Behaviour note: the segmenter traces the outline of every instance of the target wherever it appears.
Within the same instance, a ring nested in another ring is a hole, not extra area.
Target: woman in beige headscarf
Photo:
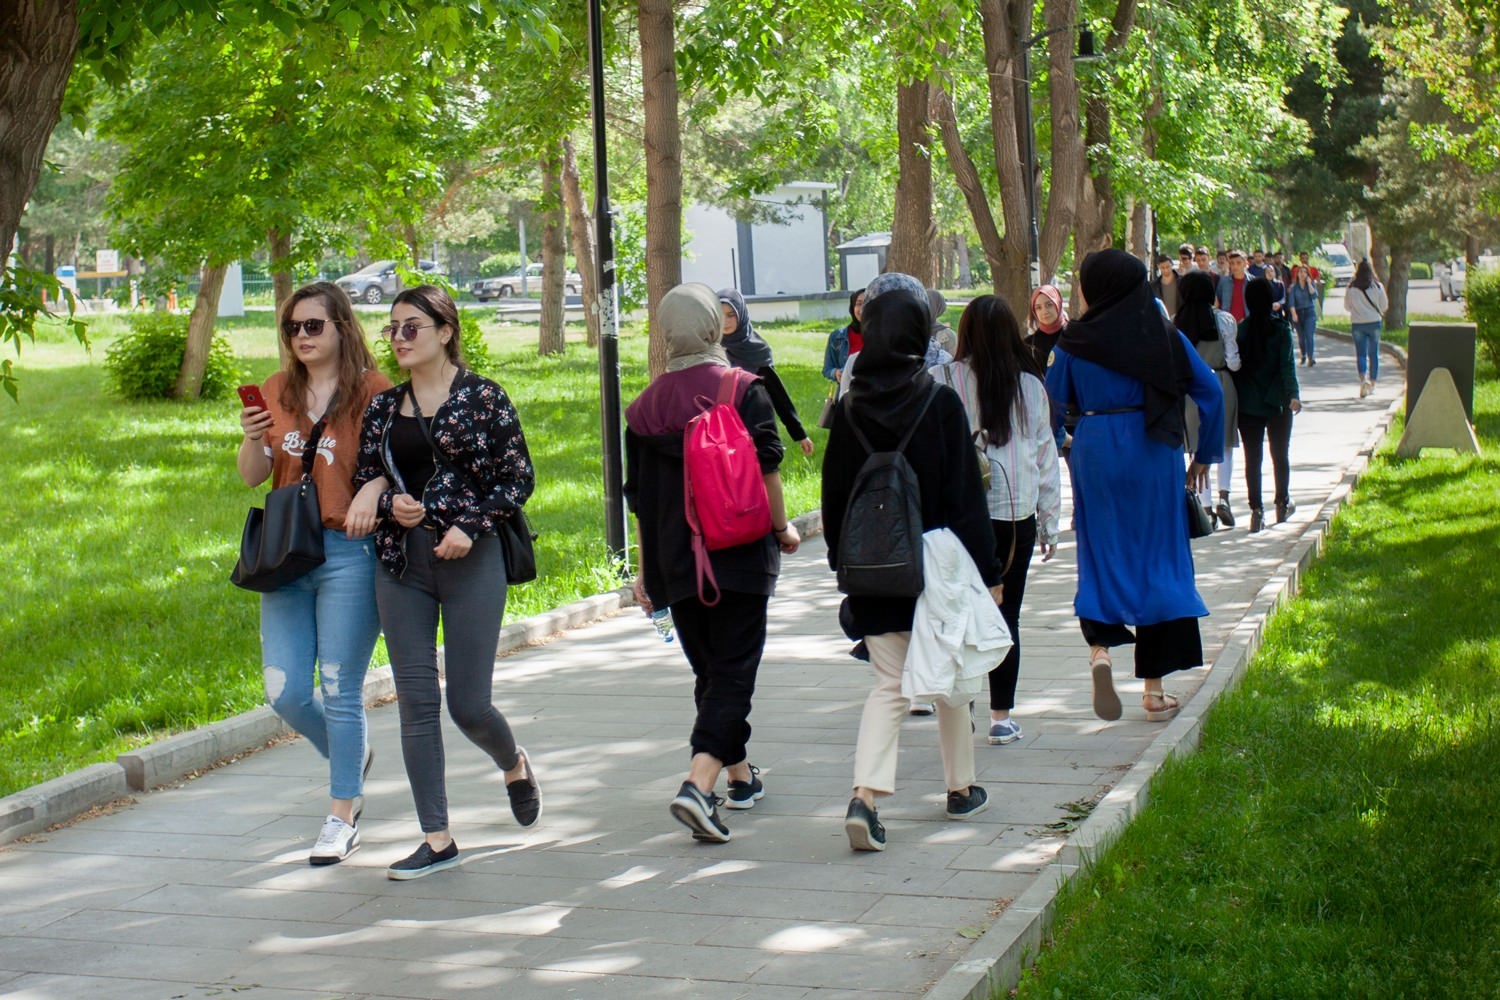
[[[747,756],[751,702],[765,639],[767,607],[780,567],[780,552],[795,553],[801,540],[786,514],[778,468],[783,450],[770,397],[757,375],[729,366],[723,347],[719,298],[707,285],[687,284],[670,290],[658,305],[657,318],[669,348],[668,368],[626,409],[626,498],[638,521],[640,569],[632,587],[637,601],[649,615],[655,608],[670,607],[678,640],[694,671],[697,714],[690,740],[692,756],[688,776],[669,808],[699,841],[727,842],[731,837],[716,808],[750,809],[765,791]],[[733,404],[753,439],[769,501],[772,531],[749,544],[708,552],[719,599],[710,606],[701,596],[684,505],[683,432],[688,422],[715,401],[725,378],[734,384]],[[713,793],[720,773],[728,769],[727,801]]]

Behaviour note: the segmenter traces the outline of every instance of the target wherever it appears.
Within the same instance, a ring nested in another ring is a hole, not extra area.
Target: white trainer
[[[324,822],[316,842],[309,857],[309,864],[316,866],[335,864],[345,859],[358,849],[360,842],[356,827],[333,815],[328,815]]]

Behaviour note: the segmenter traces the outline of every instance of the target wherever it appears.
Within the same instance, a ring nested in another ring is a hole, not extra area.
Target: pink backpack
[[[772,525],[769,504],[755,445],[735,406],[734,398],[738,377],[734,368],[724,370],[715,403],[693,418],[684,429],[683,450],[685,511],[691,533],[697,573],[699,598],[706,606],[716,606],[720,597],[708,553],[754,542],[770,533]],[[704,596],[703,582],[706,578],[716,592],[712,602]]]

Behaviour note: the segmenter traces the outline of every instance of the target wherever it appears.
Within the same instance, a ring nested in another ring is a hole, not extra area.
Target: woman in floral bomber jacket
[[[365,415],[355,483],[383,480],[386,488],[357,513],[374,521],[378,557],[385,571],[376,575],[376,596],[398,696],[403,757],[425,840],[412,855],[390,866],[388,876],[398,880],[418,877],[458,864],[458,849],[448,829],[436,640],[439,613],[443,621],[448,710],[466,737],[486,752],[503,772],[512,812],[521,826],[531,826],[541,815],[540,791],[527,756],[491,700],[493,668],[506,593],[506,569],[497,532],[498,523],[521,508],[534,489],[534,472],[516,411],[502,387],[462,366],[458,312],[446,291],[421,285],[396,296],[385,331],[399,365],[410,373],[410,380],[374,397]]]

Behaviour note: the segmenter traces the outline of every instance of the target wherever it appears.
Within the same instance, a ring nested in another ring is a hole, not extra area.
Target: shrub
[[[1427,280],[1432,278],[1432,266],[1426,262],[1416,261],[1411,263],[1409,278],[1414,279]]]
[[[461,344],[464,363],[476,374],[487,377],[491,375],[494,365],[477,318],[467,310],[460,310]],[[407,375],[397,362],[389,340],[381,336],[374,347],[379,368],[396,384],[406,380]]]
[[[521,259],[519,252],[507,251],[500,251],[482,260],[478,267],[479,277],[492,277],[507,274],[519,268]]]
[[[129,316],[130,331],[119,338],[107,349],[104,360],[107,380],[113,389],[126,399],[159,399],[168,397],[180,371],[187,342],[188,315],[162,312],[144,312]],[[201,390],[201,398],[214,399],[227,397],[243,377],[228,341],[216,334],[211,343]]]
[[[1465,296],[1465,308],[1468,318],[1477,325],[1477,339],[1493,365],[1500,369],[1500,272],[1471,270],[1468,275]]]

